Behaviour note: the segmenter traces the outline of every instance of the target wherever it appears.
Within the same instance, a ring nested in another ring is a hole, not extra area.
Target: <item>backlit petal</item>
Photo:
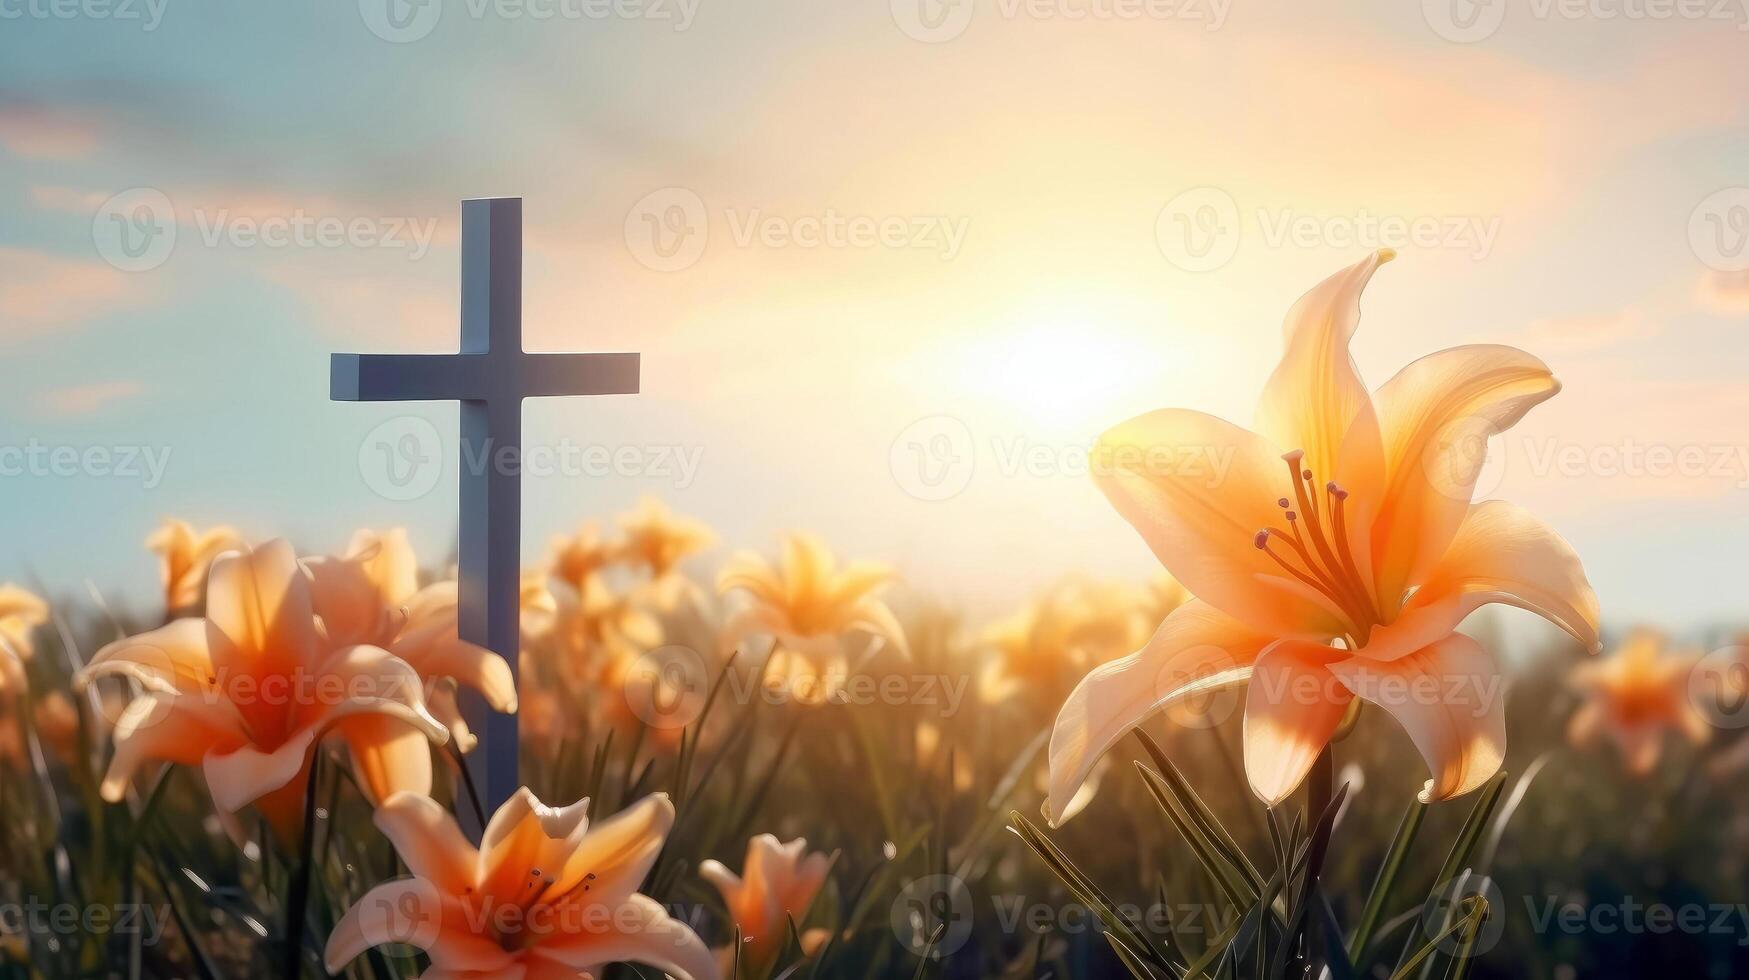
[[[1488,602],[1511,604],[1540,614],[1573,635],[1589,653],[1600,649],[1598,601],[1576,553],[1566,541],[1526,511],[1505,501],[1485,501],[1471,507],[1446,553],[1409,604],[1411,611],[1456,596],[1462,601],[1464,614]]]
[[[1383,472],[1378,423],[1372,399],[1348,351],[1360,320],[1359,296],[1379,266],[1395,255],[1388,250],[1379,250],[1322,282],[1296,301],[1284,321],[1285,347],[1282,359],[1262,391],[1255,422],[1257,431],[1284,449],[1304,450],[1304,462],[1320,485],[1333,479],[1352,492],[1355,506],[1370,503]]]
[[[1344,632],[1336,616],[1315,600],[1256,544],[1259,530],[1285,524],[1278,499],[1292,496],[1288,470],[1279,450],[1262,437],[1208,414],[1169,408],[1132,419],[1103,434],[1091,460],[1095,481],[1117,510],[1138,531],[1168,571],[1194,595],[1260,631],[1317,639]]]
[[[1469,636],[1454,634],[1422,650],[1387,663],[1357,657],[1334,664],[1329,669],[1356,695],[1384,709],[1401,724],[1422,755],[1432,774],[1420,796],[1424,802],[1450,799],[1481,787],[1500,769],[1506,745],[1503,675],[1485,648]]]
[[[1272,806],[1294,793],[1340,724],[1352,696],[1330,675],[1329,664],[1343,655],[1325,646],[1284,640],[1269,647],[1259,657],[1246,691],[1243,744],[1246,774],[1254,794]]]
[[[608,916],[609,923],[598,929],[587,927],[552,938],[535,947],[530,954],[536,960],[545,959],[580,969],[616,962],[632,962],[652,967],[665,972],[678,980],[716,980],[720,975],[716,961],[701,939],[685,924],[672,918],[660,904],[642,894],[635,894]]]
[[[1555,394],[1561,388],[1543,361],[1512,347],[1481,345],[1444,350],[1412,362],[1378,390],[1377,401],[1386,455],[1387,489],[1382,495],[1373,533],[1374,562],[1380,595],[1393,606],[1408,588],[1422,583],[1454,537],[1468,510],[1477,477],[1485,460],[1488,438],[1511,427],[1533,407]]]
[[[1152,713],[1179,699],[1243,680],[1258,652],[1270,640],[1203,602],[1194,599],[1168,615],[1142,650],[1094,669],[1075,687],[1058,715],[1049,745],[1049,794],[1046,811],[1054,824],[1066,819],[1067,806],[1100,757]]]

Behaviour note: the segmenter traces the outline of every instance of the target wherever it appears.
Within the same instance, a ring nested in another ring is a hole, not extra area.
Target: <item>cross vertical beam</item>
[[[464,516],[459,529],[459,634],[463,640],[491,649],[507,659],[520,692],[520,590],[522,393],[506,392],[501,398],[463,400],[460,407],[460,512]],[[509,365],[522,353],[522,203],[519,198],[464,201],[462,215],[461,351]],[[463,704],[470,728],[481,740],[467,761],[489,816],[520,787],[518,716],[493,712],[471,691]],[[491,372],[501,377],[512,372]]]

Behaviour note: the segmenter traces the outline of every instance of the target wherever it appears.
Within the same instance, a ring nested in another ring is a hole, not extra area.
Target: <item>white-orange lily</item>
[[[784,843],[772,834],[761,834],[749,839],[741,874],[735,874],[719,861],[707,860],[699,866],[699,875],[720,891],[731,919],[741,938],[739,953],[731,944],[717,950],[719,970],[728,975],[739,959],[739,975],[757,979],[769,975],[786,943],[792,921],[799,925],[806,917],[826,879],[835,858],[820,852],[808,853],[806,840],[800,838]],[[812,928],[799,935],[801,955],[811,959],[829,938],[829,929]]]
[[[100,791],[107,801],[120,801],[138,767],[152,759],[201,768],[215,804],[224,820],[253,804],[285,844],[295,841],[313,752],[322,737],[333,731],[347,742],[360,784],[374,801],[401,790],[429,793],[432,780],[428,740],[443,742],[449,733],[423,706],[421,681],[412,667],[378,646],[331,644],[313,610],[310,582],[289,544],[280,540],[220,557],[209,571],[205,618],[189,618],[104,646],[75,679],[79,689],[104,676],[129,676],[142,688],[114,726],[114,755]]]
[[[343,558],[306,558],[314,610],[322,622],[330,643],[338,645],[366,644],[381,647],[412,666],[424,682],[427,707],[449,729],[460,751],[470,751],[476,742],[457,705],[453,683],[477,690],[493,710],[509,713],[517,711],[517,691],[508,662],[494,652],[459,638],[459,593],[456,581],[441,581],[419,588],[417,560],[403,528],[382,532],[356,531]]]
[[[1000,702],[1025,689],[1048,694],[1054,699],[1064,686],[1083,677],[1089,668],[1134,651],[1163,619],[1153,613],[1155,598],[1140,589],[1125,585],[1098,582],[1076,577],[1063,580],[1036,601],[985,631],[984,640],[995,652],[980,676],[979,694],[987,702]]]
[[[711,530],[701,522],[674,514],[670,508],[657,497],[643,497],[634,511],[619,517],[618,521],[624,536],[617,549],[626,560],[642,568],[651,577],[648,586],[655,606],[666,611],[675,608],[681,598],[696,592],[696,587],[678,571],[682,561],[712,545],[716,539]]]
[[[764,635],[774,638],[772,667],[780,678],[810,678],[825,693],[847,674],[844,641],[847,636],[858,633],[878,638],[907,658],[909,649],[904,630],[878,594],[894,580],[888,567],[870,562],[853,562],[840,569],[836,559],[822,541],[809,534],[797,533],[786,537],[780,562],[774,567],[759,555],[746,551],[730,560],[719,575],[719,592],[743,591],[752,601],[725,622],[719,639],[723,650],[733,650],[748,637]]]
[[[1199,412],[1171,408],[1141,416],[1104,433],[1091,460],[1098,486],[1194,598],[1169,615],[1141,651],[1092,671],[1062,708],[1052,737],[1050,810],[1055,819],[1100,756],[1156,709],[1196,691],[1249,679],[1244,720],[1244,758],[1251,787],[1265,802],[1280,802],[1297,787],[1339,727],[1355,695],[1376,702],[1405,728],[1432,771],[1422,797],[1441,800],[1476,789],[1499,769],[1506,741],[1497,669],[1487,651],[1455,627],[1486,602],[1511,603],[1541,614],[1596,651],[1599,606],[1576,555],[1563,539],[1523,510],[1502,501],[1471,502],[1487,436],[1507,428],[1560,387],[1543,362],[1510,346],[1465,346],[1415,360],[1374,393],[1366,389],[1347,350],[1359,319],[1359,294],[1391,252],[1381,251],[1336,274],[1303,296],[1286,316],[1286,352],[1263,392],[1252,431]],[[1226,669],[1209,671],[1211,653]]]
[[[1697,651],[1669,651],[1666,638],[1655,631],[1643,629],[1632,632],[1618,651],[1599,660],[1578,665],[1569,679],[1584,699],[1569,722],[1568,739],[1577,747],[1590,747],[1606,732],[1618,747],[1630,774],[1643,777],[1651,773],[1661,756],[1664,733],[1677,731],[1695,745],[1705,744],[1712,734],[1708,720],[1693,702],[1689,686],[1693,672],[1702,659]]]
[[[204,589],[206,575],[213,560],[225,552],[241,549],[245,544],[243,537],[235,528],[221,525],[200,532],[185,521],[169,518],[145,540],[146,547],[158,553],[160,557],[165,607],[169,613],[189,609],[198,604]]]
[[[674,808],[664,793],[653,795],[591,826],[586,799],[565,808],[547,808],[524,787],[501,806],[488,823],[479,849],[469,844],[449,812],[429,798],[403,792],[376,809],[375,823],[391,842],[412,876],[378,885],[363,896],[336,924],[325,950],[326,968],[335,975],[372,945],[410,944],[425,951],[431,960],[424,979],[576,980],[580,976],[598,977],[606,963],[629,962],[647,965],[682,980],[714,980],[719,975],[711,952],[691,929],[638,889],[658,858],[674,819]]]
[[[11,582],[0,586],[0,696],[23,690],[26,682],[25,665],[35,654],[34,631],[49,620],[49,607],[43,599]]]

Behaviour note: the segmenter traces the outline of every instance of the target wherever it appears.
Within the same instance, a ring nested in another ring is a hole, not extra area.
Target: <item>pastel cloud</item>
[[[65,107],[14,104],[0,106],[0,145],[13,155],[28,159],[64,160],[86,157],[96,149],[99,143],[97,127],[89,121],[67,111]]]
[[[115,380],[59,387],[45,392],[40,399],[40,405],[51,413],[62,416],[78,416],[95,414],[114,403],[135,397],[144,392],[145,387],[142,383],[132,380]]]
[[[1702,275],[1697,285],[1697,297],[1702,306],[1712,312],[1728,315],[1749,315],[1749,270],[1730,272],[1710,270]]]
[[[147,288],[142,277],[130,276],[95,260],[81,260],[17,247],[0,247],[0,325],[0,342],[18,341],[78,323],[92,317],[125,308],[141,300],[141,290]]]

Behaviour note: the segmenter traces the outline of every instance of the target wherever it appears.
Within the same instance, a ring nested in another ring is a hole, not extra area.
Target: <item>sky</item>
[[[1461,343],[1513,343],[1546,359],[1566,387],[1498,441],[1483,491],[1528,506],[1568,537],[1585,561],[1611,628],[1642,622],[1691,633],[1744,622],[1749,536],[1749,16],[1742,4],[1612,0],[1437,0],[1316,5],[1260,0],[344,0],[305,5],[183,0],[0,0],[0,577],[149,605],[157,571],[141,541],[167,515],[337,550],[356,528],[404,525],[435,564],[455,540],[456,406],[329,402],[329,352],[456,350],[460,201],[496,195],[525,199],[526,348],[642,352],[640,395],[530,401],[524,551],[533,564],[552,536],[653,494],[717,527],[722,546],[773,551],[784,529],[816,529],[845,555],[893,562],[912,591],[994,612],[1069,572],[1138,579],[1155,561],[1076,465],[1103,429],[1149,409],[1184,405],[1245,422],[1279,353],[1281,317],[1300,292],[1379,245],[1400,251],[1368,290],[1354,356],[1374,386],[1419,355]],[[437,474],[409,488],[384,468],[416,456]]]

